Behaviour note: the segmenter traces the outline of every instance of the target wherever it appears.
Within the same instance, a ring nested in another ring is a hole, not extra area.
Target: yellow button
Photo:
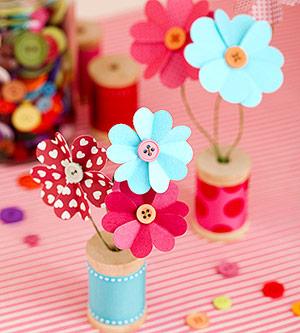
[[[138,208],[136,212],[136,216],[139,222],[140,222],[143,224],[149,224],[153,222],[155,220],[156,216],[156,212],[155,208],[151,205],[147,204],[143,204]]]
[[[171,50],[177,50],[181,48],[185,45],[186,41],[186,31],[180,27],[172,27],[166,32],[165,37],[165,41],[164,39],[165,45],[166,47]]]
[[[4,99],[9,102],[16,103],[21,102],[24,98],[27,92],[26,86],[20,81],[18,80],[12,80],[12,81],[5,83],[2,88],[2,94]]]
[[[300,301],[296,301],[298,302],[293,303],[291,307],[291,309],[294,315],[296,316],[300,316]]]
[[[241,48],[236,46],[235,46],[227,49],[225,53],[225,59],[228,65],[233,68],[240,68],[244,67],[247,63],[247,61],[248,61],[246,52]]]
[[[232,302],[230,298],[226,296],[220,296],[218,297],[217,297],[212,301],[215,308],[219,310],[227,310],[231,308],[232,304]]]
[[[12,116],[12,123],[13,125],[18,131],[23,132],[30,132],[37,128],[40,124],[42,119],[41,114],[37,108],[30,103],[29,102],[25,102],[19,106],[14,112]]]
[[[45,36],[49,36],[53,38],[56,42],[58,46],[59,52],[62,53],[66,50],[67,46],[67,41],[66,36],[63,30],[60,29],[55,26],[49,26],[44,29],[43,28],[42,34]]]
[[[191,328],[196,330],[198,329],[205,328],[209,326],[209,320],[208,316],[204,313],[190,313],[186,318],[186,324]]]

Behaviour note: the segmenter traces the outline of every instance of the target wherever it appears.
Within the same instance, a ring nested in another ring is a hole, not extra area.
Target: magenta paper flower
[[[129,188],[127,182],[123,182],[113,189],[115,190],[107,196],[105,201],[108,212],[103,218],[102,223],[104,229],[109,232],[114,233],[114,242],[117,247],[121,249],[130,249],[133,255],[138,258],[144,258],[151,252],[153,245],[158,249],[162,251],[169,251],[173,249],[175,242],[174,237],[182,235],[186,232],[187,226],[186,222],[184,218],[188,213],[188,207],[184,202],[177,201],[178,193],[178,188],[174,183],[170,183],[168,190],[164,193],[159,194],[151,190],[145,194],[139,195],[132,192]]]
[[[134,58],[141,63],[147,65],[144,75],[145,78],[150,78],[159,72],[162,84],[170,88],[176,88],[182,85],[188,77],[194,80],[198,78],[198,72],[187,63],[183,55],[184,47],[191,42],[190,37],[190,28],[193,22],[199,17],[211,15],[209,12],[209,5],[207,1],[201,1],[194,4],[192,0],[168,0],[166,8],[157,0],[149,0],[145,7],[145,14],[147,17],[147,21],[139,22],[132,26],[131,33],[135,40],[131,47],[131,53]]]
[[[100,172],[103,168],[107,160],[105,148],[99,148],[95,139],[89,136],[81,136],[76,138],[73,142],[70,150],[64,138],[60,133],[55,133],[55,140],[46,140],[39,143],[36,150],[37,158],[42,165],[33,167],[31,171],[32,176],[35,181],[43,184],[43,188],[41,192],[42,199],[46,204],[54,207],[55,214],[60,218],[64,220],[70,220],[77,212],[81,214],[82,219],[86,220],[90,217],[90,213],[88,201],[97,207],[103,205],[107,192],[111,191],[112,185],[110,179],[105,176]]]

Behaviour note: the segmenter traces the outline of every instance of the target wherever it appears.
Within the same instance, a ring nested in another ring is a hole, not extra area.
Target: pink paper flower
[[[144,258],[151,252],[153,245],[158,249],[162,251],[171,251],[175,243],[174,237],[182,235],[186,232],[187,226],[186,222],[184,218],[188,212],[188,208],[186,204],[177,200],[178,194],[178,188],[174,183],[170,183],[168,190],[164,193],[159,194],[151,190],[145,194],[139,195],[132,192],[129,188],[127,182],[122,182],[107,196],[105,201],[108,212],[103,218],[102,223],[104,229],[109,232],[114,233],[114,241],[116,246],[121,249],[130,249],[134,256],[140,258]]]
[[[35,181],[43,184],[41,195],[46,204],[54,207],[55,214],[63,220],[67,220],[73,217],[76,213],[80,213],[84,221],[90,217],[90,213],[88,201],[99,208],[104,202],[107,192],[111,190],[112,184],[110,180],[100,172],[103,168],[107,160],[105,148],[99,148],[95,139],[89,136],[80,136],[74,140],[70,150],[64,138],[60,133],[56,133],[54,140],[46,140],[39,143],[36,150],[37,158],[42,165],[33,167],[31,174]]]
[[[141,63],[148,65],[144,74],[144,78],[150,78],[158,73],[163,84],[170,88],[176,88],[182,85],[188,76],[194,80],[198,78],[198,72],[185,61],[183,54],[184,47],[191,42],[190,37],[190,28],[193,22],[199,17],[211,15],[209,12],[209,6],[207,1],[201,1],[194,4],[192,0],[168,0],[166,9],[158,0],[149,0],[146,5],[145,12],[148,20],[137,23],[131,28],[131,33],[135,40],[131,48],[131,53],[134,58]]]

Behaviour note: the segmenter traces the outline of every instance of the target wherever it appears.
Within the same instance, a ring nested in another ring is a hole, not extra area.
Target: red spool
[[[129,56],[123,55],[114,55],[93,59],[89,65],[89,74],[94,84],[94,101],[92,117],[92,124],[94,128],[103,132],[107,133],[114,124],[121,123],[131,125],[133,116],[138,107],[138,84],[140,73],[138,65]]]

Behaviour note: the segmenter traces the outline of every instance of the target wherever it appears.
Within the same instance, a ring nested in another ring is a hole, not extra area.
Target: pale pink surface
[[[172,250],[175,244],[174,237],[183,235],[187,229],[187,224],[184,218],[188,213],[189,209],[185,203],[177,201],[179,192],[178,188],[175,183],[171,182],[167,191],[160,194],[156,193],[152,190],[143,195],[139,195],[132,192],[128,186],[127,182],[122,182],[114,191],[107,196],[105,200],[107,211],[102,220],[102,225],[105,230],[113,234],[114,242],[117,247],[121,249],[130,249],[133,255],[139,258],[144,258],[150,254],[153,246],[161,251],[166,252]],[[140,222],[137,213],[139,208],[144,204],[151,205],[151,210],[155,210],[155,218],[151,223],[146,225]]]
[[[171,50],[166,47],[164,41],[165,35],[170,28],[175,27],[180,27],[186,32],[187,36],[186,45],[190,40],[189,31],[191,25],[196,18],[209,15],[209,6],[207,1],[199,1],[194,4],[192,0],[168,0],[165,8],[162,3],[157,0],[149,0],[145,7],[146,20],[140,21],[134,24],[131,28],[131,34],[134,39],[131,48],[131,55],[139,62],[148,65],[144,73],[144,77],[148,79],[159,73],[161,82],[169,88],[176,88],[182,85],[187,78],[197,79],[198,75],[198,71],[187,63],[183,55],[184,46],[177,50]]]
[[[250,193],[250,212],[251,228],[244,241],[225,245],[213,243],[200,239],[191,232],[177,239],[174,251],[165,254],[154,250],[148,260],[147,288],[148,310],[147,322],[139,332],[150,333],[187,333],[191,331],[184,325],[184,317],[188,312],[200,310],[208,313],[212,324],[203,333],[295,333],[299,331],[299,317],[293,317],[289,305],[300,298],[300,252],[300,203],[300,147],[300,95],[300,40],[295,31],[300,31],[300,7],[285,7],[284,20],[276,28],[274,43],[286,54],[285,84],[280,91],[267,97],[259,107],[246,113],[247,126],[241,146],[250,154],[253,160],[253,170]],[[98,333],[87,322],[86,315],[87,293],[87,268],[84,248],[87,240],[93,233],[92,226],[81,222],[79,217],[67,223],[61,223],[39,198],[39,191],[26,191],[16,185],[16,177],[32,165],[24,165],[8,168],[0,167],[0,208],[17,204],[26,210],[26,221],[17,225],[0,225],[0,333]],[[172,112],[177,122],[190,125],[189,119],[183,111],[178,92],[162,87],[157,79],[142,82],[141,103],[153,109],[165,108]],[[130,37],[125,33],[142,12],[103,22],[106,33],[105,53],[124,52],[129,49]],[[196,109],[206,125],[210,124],[212,107],[215,97],[201,90],[195,82],[188,86],[192,106]],[[237,110],[224,104],[222,111],[224,142],[231,142],[236,132]],[[261,296],[262,283],[271,280],[281,281],[287,289],[284,297],[274,302]],[[240,275],[227,280],[215,272],[215,267],[223,260],[239,263]],[[191,163],[189,178],[180,183],[182,198],[192,203],[195,186],[195,164]],[[230,296],[234,302],[232,309],[226,312],[218,312],[211,304],[212,298],[223,294]],[[193,133],[190,141],[195,150],[195,156],[206,147],[206,143],[193,126]],[[40,245],[32,249],[23,243],[23,237],[32,233],[40,235]],[[214,1],[215,6],[230,10],[232,3]],[[95,209],[95,215],[100,219],[100,213]],[[85,121],[84,114],[78,114]],[[80,128],[80,133],[87,131]]]
[[[196,204],[196,221],[201,227],[209,231],[216,232],[226,232],[235,231],[241,228],[244,224],[247,218],[248,202],[248,180],[237,186],[226,188],[215,187],[207,184],[198,178],[197,181]]]

